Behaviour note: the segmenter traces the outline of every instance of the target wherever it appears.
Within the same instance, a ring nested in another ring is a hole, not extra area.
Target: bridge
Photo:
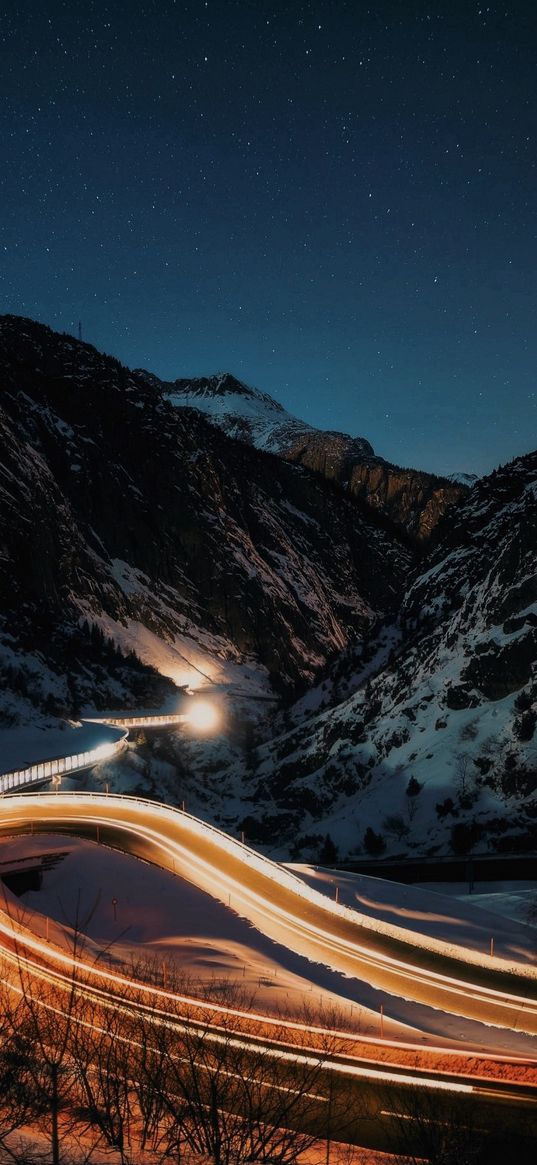
[[[129,731],[138,728],[165,728],[188,724],[194,730],[203,733],[212,732],[217,727],[219,718],[214,705],[206,700],[187,697],[189,701],[189,712],[155,714],[148,712],[126,715],[114,713],[82,718],[80,724],[90,726],[104,725],[111,730],[115,737],[92,748],[29,763],[8,771],[0,772],[0,794],[15,792],[20,789],[43,784],[48,781],[60,781],[61,777],[88,769],[118,754],[125,748]]]
[[[117,738],[98,745],[94,748],[35,762],[13,770],[0,773],[0,794],[11,793],[25,787],[39,785],[49,781],[60,780],[62,776],[68,775],[88,769],[120,753],[125,747],[129,730],[125,728],[118,731]]]

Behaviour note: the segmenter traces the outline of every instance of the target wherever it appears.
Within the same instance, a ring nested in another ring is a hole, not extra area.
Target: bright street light
[[[192,704],[186,716],[187,721],[191,726],[194,731],[202,733],[209,733],[215,730],[219,724],[220,718],[219,714],[215,706],[207,700],[196,699]]]

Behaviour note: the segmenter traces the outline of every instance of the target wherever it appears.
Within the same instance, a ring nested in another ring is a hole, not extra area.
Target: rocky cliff
[[[298,440],[285,451],[285,460],[305,466],[338,483],[353,497],[362,501],[392,521],[396,527],[403,530],[419,543],[427,542],[437,524],[450,507],[460,501],[466,491],[461,486],[418,470],[400,468],[378,457],[365,454],[360,442],[345,435],[332,433],[318,433]]]

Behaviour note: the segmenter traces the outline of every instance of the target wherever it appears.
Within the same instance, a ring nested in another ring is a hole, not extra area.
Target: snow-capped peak
[[[447,480],[455,484],[459,484],[471,488],[479,479],[477,474],[464,472],[455,472],[447,476]]]
[[[321,433],[311,425],[288,412],[283,405],[268,394],[245,384],[227,371],[206,377],[187,379],[181,378],[171,382],[160,382],[151,374],[139,369],[146,381],[159,388],[167,400],[177,408],[192,407],[204,413],[211,423],[223,430],[227,435],[253,445],[259,449],[286,456],[296,443],[306,437],[315,437]],[[352,442],[354,451],[366,457],[374,456],[373,448],[365,438],[350,438],[344,434],[326,433],[325,437],[338,437]]]
[[[263,406],[271,411],[285,416],[286,411],[282,405],[269,395],[243,383],[232,374],[228,372],[222,372],[211,376],[191,379],[179,379],[174,382],[172,395],[200,398],[215,397],[221,400],[225,398],[239,398],[244,402],[248,400],[256,403],[257,407]]]

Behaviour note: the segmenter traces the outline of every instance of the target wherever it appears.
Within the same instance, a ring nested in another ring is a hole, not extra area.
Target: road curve
[[[126,746],[128,727],[116,721],[87,721],[96,724],[101,723],[109,725],[114,734],[114,738],[91,748],[24,764],[16,769],[0,772],[0,794],[11,793],[17,790],[39,785],[73,773],[83,771],[111,758],[121,752]]]
[[[187,723],[191,717],[186,713],[169,713],[162,714],[140,714],[127,716],[115,714],[87,717],[82,717],[80,723],[84,725],[104,725],[115,731],[115,739],[95,747],[65,755],[24,763],[17,768],[0,772],[0,794],[13,792],[19,789],[39,786],[48,781],[93,767],[119,753],[125,748],[129,730],[136,728],[150,728],[175,727]]]
[[[367,982],[380,990],[478,1022],[537,1035],[537,972],[534,967],[506,965],[500,958],[478,960],[475,954],[426,937],[419,947],[417,934],[363,916],[351,909],[332,902],[281,866],[198,819],[170,807],[132,797],[86,793],[40,793],[4,797],[0,803],[0,832],[5,834],[27,829],[64,831],[96,839],[182,875],[233,908],[265,934],[315,962],[322,962],[332,969]]]
[[[232,905],[266,933],[311,958],[395,992],[474,1018],[531,1032],[537,1030],[537,1002],[526,992],[536,984],[494,969],[485,985],[447,975],[437,952],[420,950],[392,937],[393,927],[373,929],[357,912],[330,902],[286,870],[195,818],[168,807],[130,797],[95,794],[44,793],[0,798],[0,834],[57,830],[97,839],[181,874]],[[172,1007],[169,991],[85,961],[82,951],[65,952],[41,940],[5,910],[0,910],[0,954],[5,975],[25,971],[36,984],[44,980],[68,989],[75,979],[78,993],[96,998],[104,1007],[125,1006],[126,989],[133,1009],[147,1009],[156,1022],[179,1022],[190,1027],[201,1022],[207,1039],[232,1038],[255,1052],[261,1045],[263,1053],[294,1065],[322,1063],[323,1097],[318,1097],[321,1108],[334,1096],[345,1113],[350,1090],[358,1081],[368,1116],[355,1130],[356,1143],[388,1150],[397,1131],[397,1114],[419,1093],[432,1095],[438,1120],[452,1120],[452,1102],[462,1104],[458,1119],[478,1122],[486,1138],[523,1126],[537,1137],[536,1062],[517,1057],[492,1056],[498,1076],[487,1075],[492,1057],[471,1052],[461,1069],[461,1050],[427,1047],[419,1050],[400,1041],[374,1041],[350,1032],[335,1032],[310,1024],[261,1015],[174,994]],[[462,967],[446,955],[444,962]],[[509,990],[501,989],[506,977]]]

